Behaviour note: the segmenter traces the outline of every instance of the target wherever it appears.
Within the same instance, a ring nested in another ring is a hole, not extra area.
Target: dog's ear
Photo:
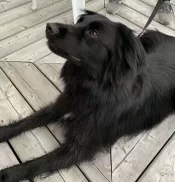
[[[146,53],[143,46],[142,45],[139,39],[140,38],[134,37],[136,36],[132,33],[134,32],[126,26],[122,24],[118,24],[119,36],[120,34],[121,40],[121,47],[120,47],[122,52],[121,57],[122,55],[122,61],[125,61],[125,64],[135,71],[136,71],[138,67],[139,67],[145,63],[145,59]]]
[[[84,17],[88,15],[94,15],[98,13],[84,9],[81,9],[82,13],[79,15],[77,19],[78,19],[77,22],[78,23],[79,23],[84,20]]]

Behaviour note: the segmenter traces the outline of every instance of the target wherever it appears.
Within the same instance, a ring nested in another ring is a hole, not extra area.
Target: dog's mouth
[[[69,54],[63,50],[59,48],[55,47],[54,43],[50,40],[48,38],[48,43],[47,41],[48,46],[53,53],[55,53],[55,54],[60,56],[77,65],[81,65],[82,64],[82,60],[79,58],[75,56]]]

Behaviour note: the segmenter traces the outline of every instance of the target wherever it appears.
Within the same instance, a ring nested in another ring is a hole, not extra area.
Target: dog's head
[[[97,74],[104,77],[104,74],[111,72],[114,77],[121,71],[131,69],[136,70],[138,66],[143,64],[145,52],[139,40],[135,37],[130,29],[124,25],[120,23],[116,23],[111,21],[106,17],[94,12],[89,11],[85,11],[85,14],[80,16],[79,20],[75,25],[55,23],[51,23],[47,24],[46,33],[49,48],[56,54],[61,56],[65,58],[69,61],[78,66],[82,66],[86,69],[90,69],[92,74]]]

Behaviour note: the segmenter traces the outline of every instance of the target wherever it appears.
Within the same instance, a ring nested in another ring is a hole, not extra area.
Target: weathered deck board
[[[18,7],[5,12],[0,14],[0,25],[7,23],[11,21],[22,17],[28,14],[33,12],[32,8],[31,10],[32,2],[32,1],[30,2],[25,4]],[[42,0],[42,4],[40,3],[41,5],[37,8],[38,10],[46,7],[59,1],[60,0]],[[39,2],[41,2],[40,0]]]
[[[131,0],[133,1],[127,0],[123,0],[123,4],[127,5],[128,6],[136,11],[140,10],[139,11],[140,13],[148,17],[150,16],[154,8],[154,7],[151,6],[146,3],[150,2],[145,0],[145,3],[141,2],[144,0],[141,1],[137,0]],[[172,29],[175,30],[175,20],[173,17],[172,21],[173,22],[169,25],[166,26]],[[158,16],[155,16],[154,20],[158,22]],[[157,2],[155,1],[154,1],[155,3]]]
[[[142,176],[138,181],[139,182],[174,182],[175,180],[175,134],[165,146],[160,153],[154,160],[152,163]]]
[[[54,18],[50,18],[45,21],[44,21],[33,27],[26,29],[21,32],[16,34],[9,37],[4,40],[0,41],[0,58],[2,58],[19,50],[43,38],[45,38],[45,31],[46,23],[49,22],[64,22],[66,23],[73,22],[72,13],[72,11],[70,11],[63,13],[65,11],[64,9],[60,9],[60,10]],[[67,10],[71,10],[69,6]],[[87,7],[88,5],[90,3],[87,3]]]
[[[66,59],[63,58],[54,54],[55,53],[52,53],[48,55],[37,61],[35,62],[44,63],[51,63],[51,65],[55,63],[60,64],[61,63],[65,63]]]
[[[110,19],[112,21],[122,23],[129,27],[130,28],[137,33],[137,34],[141,32],[142,29],[138,26],[132,23],[126,19],[122,17],[117,14],[114,15],[106,14],[106,17]]]
[[[5,143],[1,143],[0,146],[0,169],[1,169],[15,165],[19,163],[15,156],[13,152],[7,143],[3,142]],[[4,100],[0,101],[0,103],[5,101],[2,101]],[[1,113],[3,111],[0,111],[0,115]],[[0,107],[0,108],[1,109],[3,106]]]
[[[157,1],[153,0],[145,0],[147,1],[143,0],[140,0],[140,1],[150,5],[153,6],[155,6]]]
[[[119,140],[113,147],[112,150],[113,169],[114,172],[115,170],[124,160],[134,148],[139,142],[143,136],[145,134],[143,133],[142,133],[138,135],[133,137],[124,137],[120,139]]]
[[[70,18],[71,22],[73,22],[71,11],[69,11],[48,20],[42,23],[28,29],[16,34],[15,36],[12,36],[4,40],[0,41],[0,58],[2,58],[19,50],[29,45],[42,39],[43,38],[45,38],[45,31],[46,23],[49,22],[68,22]]]
[[[146,23],[148,19],[149,18],[144,15],[138,12],[137,12],[134,10],[123,4],[122,4],[120,9],[118,13],[120,16],[128,20],[134,24],[135,24],[140,27],[143,28]],[[166,33],[166,34],[175,36],[175,32],[167,27],[164,26],[155,21],[151,21],[153,22],[149,25],[148,29],[155,29],[153,30],[157,29],[162,32]]]
[[[19,32],[43,22],[44,21],[57,15],[69,9],[70,7],[70,3],[67,1],[62,0],[61,2],[58,2],[47,7],[34,12],[25,16],[20,18],[13,21],[0,26],[0,40],[4,39],[10,36],[14,35]]]
[[[59,67],[59,69],[55,70],[51,65],[37,62],[35,64],[38,69],[54,84],[60,91],[64,91],[63,90],[64,87],[60,77],[60,72],[63,65],[61,64],[57,64],[55,65]]]
[[[175,121],[175,115],[173,115],[169,117],[162,123],[156,128],[146,133],[136,145],[129,154],[124,160],[116,169],[113,174],[114,178],[114,181],[121,182],[128,182],[128,179],[130,179],[130,182],[132,182],[136,181],[139,176],[149,164],[156,155],[162,148],[172,134],[174,133],[175,129],[175,124],[174,119]]]
[[[5,143],[0,143],[0,169],[1,169],[14,165],[18,164],[19,162],[13,152],[8,144],[8,143],[3,142]],[[1,119],[0,124],[1,126],[4,125],[5,121],[3,120],[5,119],[4,115],[4,111],[6,108],[6,107],[8,104],[5,97],[0,88],[0,111]]]
[[[48,104],[49,104],[55,100],[59,94],[58,90],[45,78],[43,74],[41,74],[38,70],[33,64],[29,63],[23,63],[14,62],[10,63],[14,68],[28,84],[43,102],[43,103]],[[43,89],[43,85],[45,88],[47,89]]]
[[[7,56],[7,57],[1,59],[1,61],[6,61],[10,62],[13,61],[18,62],[16,61],[21,62],[34,62],[39,59],[40,59],[45,56],[49,54],[51,54],[51,52],[48,47],[47,45],[47,41],[44,37],[44,39],[42,39],[22,49],[12,54]]]
[[[43,39],[36,42],[24,48],[1,59],[0,60],[1,61],[16,61],[34,62],[38,60],[47,55],[50,51],[47,46],[46,43],[47,42],[46,38],[43,38]],[[96,11],[98,11],[103,8],[103,2],[100,0],[95,0],[97,1],[92,1],[88,4],[89,9]],[[45,24],[42,30],[44,33],[45,26]],[[6,48],[5,50],[3,46],[2,48],[3,49],[6,53]],[[63,20],[62,18],[63,22],[65,22],[64,19]],[[70,16],[72,16],[71,13]],[[45,37],[45,36],[46,35],[42,36]],[[3,54],[4,53],[0,53],[1,54]],[[71,19],[72,21],[72,18]],[[32,37],[33,39],[33,36]],[[1,52],[1,49],[0,51]]]
[[[10,0],[6,1],[8,0],[2,0],[4,1],[0,1],[0,13],[4,12],[17,7],[22,5],[31,1],[32,0]]]

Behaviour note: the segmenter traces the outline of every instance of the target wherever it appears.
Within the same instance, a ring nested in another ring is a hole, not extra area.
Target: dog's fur
[[[63,169],[70,168],[72,165],[81,163],[92,159],[96,153],[111,146],[121,137],[125,135],[132,135],[151,128],[158,124],[165,118],[174,111],[175,107],[175,38],[156,31],[149,31],[143,35],[140,39],[136,37],[130,29],[121,23],[115,23],[109,20],[105,17],[96,13],[87,11],[80,18],[76,25],[57,24],[57,23],[47,25],[46,33],[48,40],[48,45],[53,52],[68,59],[63,68],[61,75],[65,83],[65,90],[59,97],[55,103],[16,123],[6,126],[0,128],[0,142],[5,141],[21,133],[34,128],[44,126],[50,123],[61,123],[66,129],[65,142],[61,147],[43,157],[0,171],[0,182],[18,182],[22,180],[32,179],[41,174],[50,174]]]

